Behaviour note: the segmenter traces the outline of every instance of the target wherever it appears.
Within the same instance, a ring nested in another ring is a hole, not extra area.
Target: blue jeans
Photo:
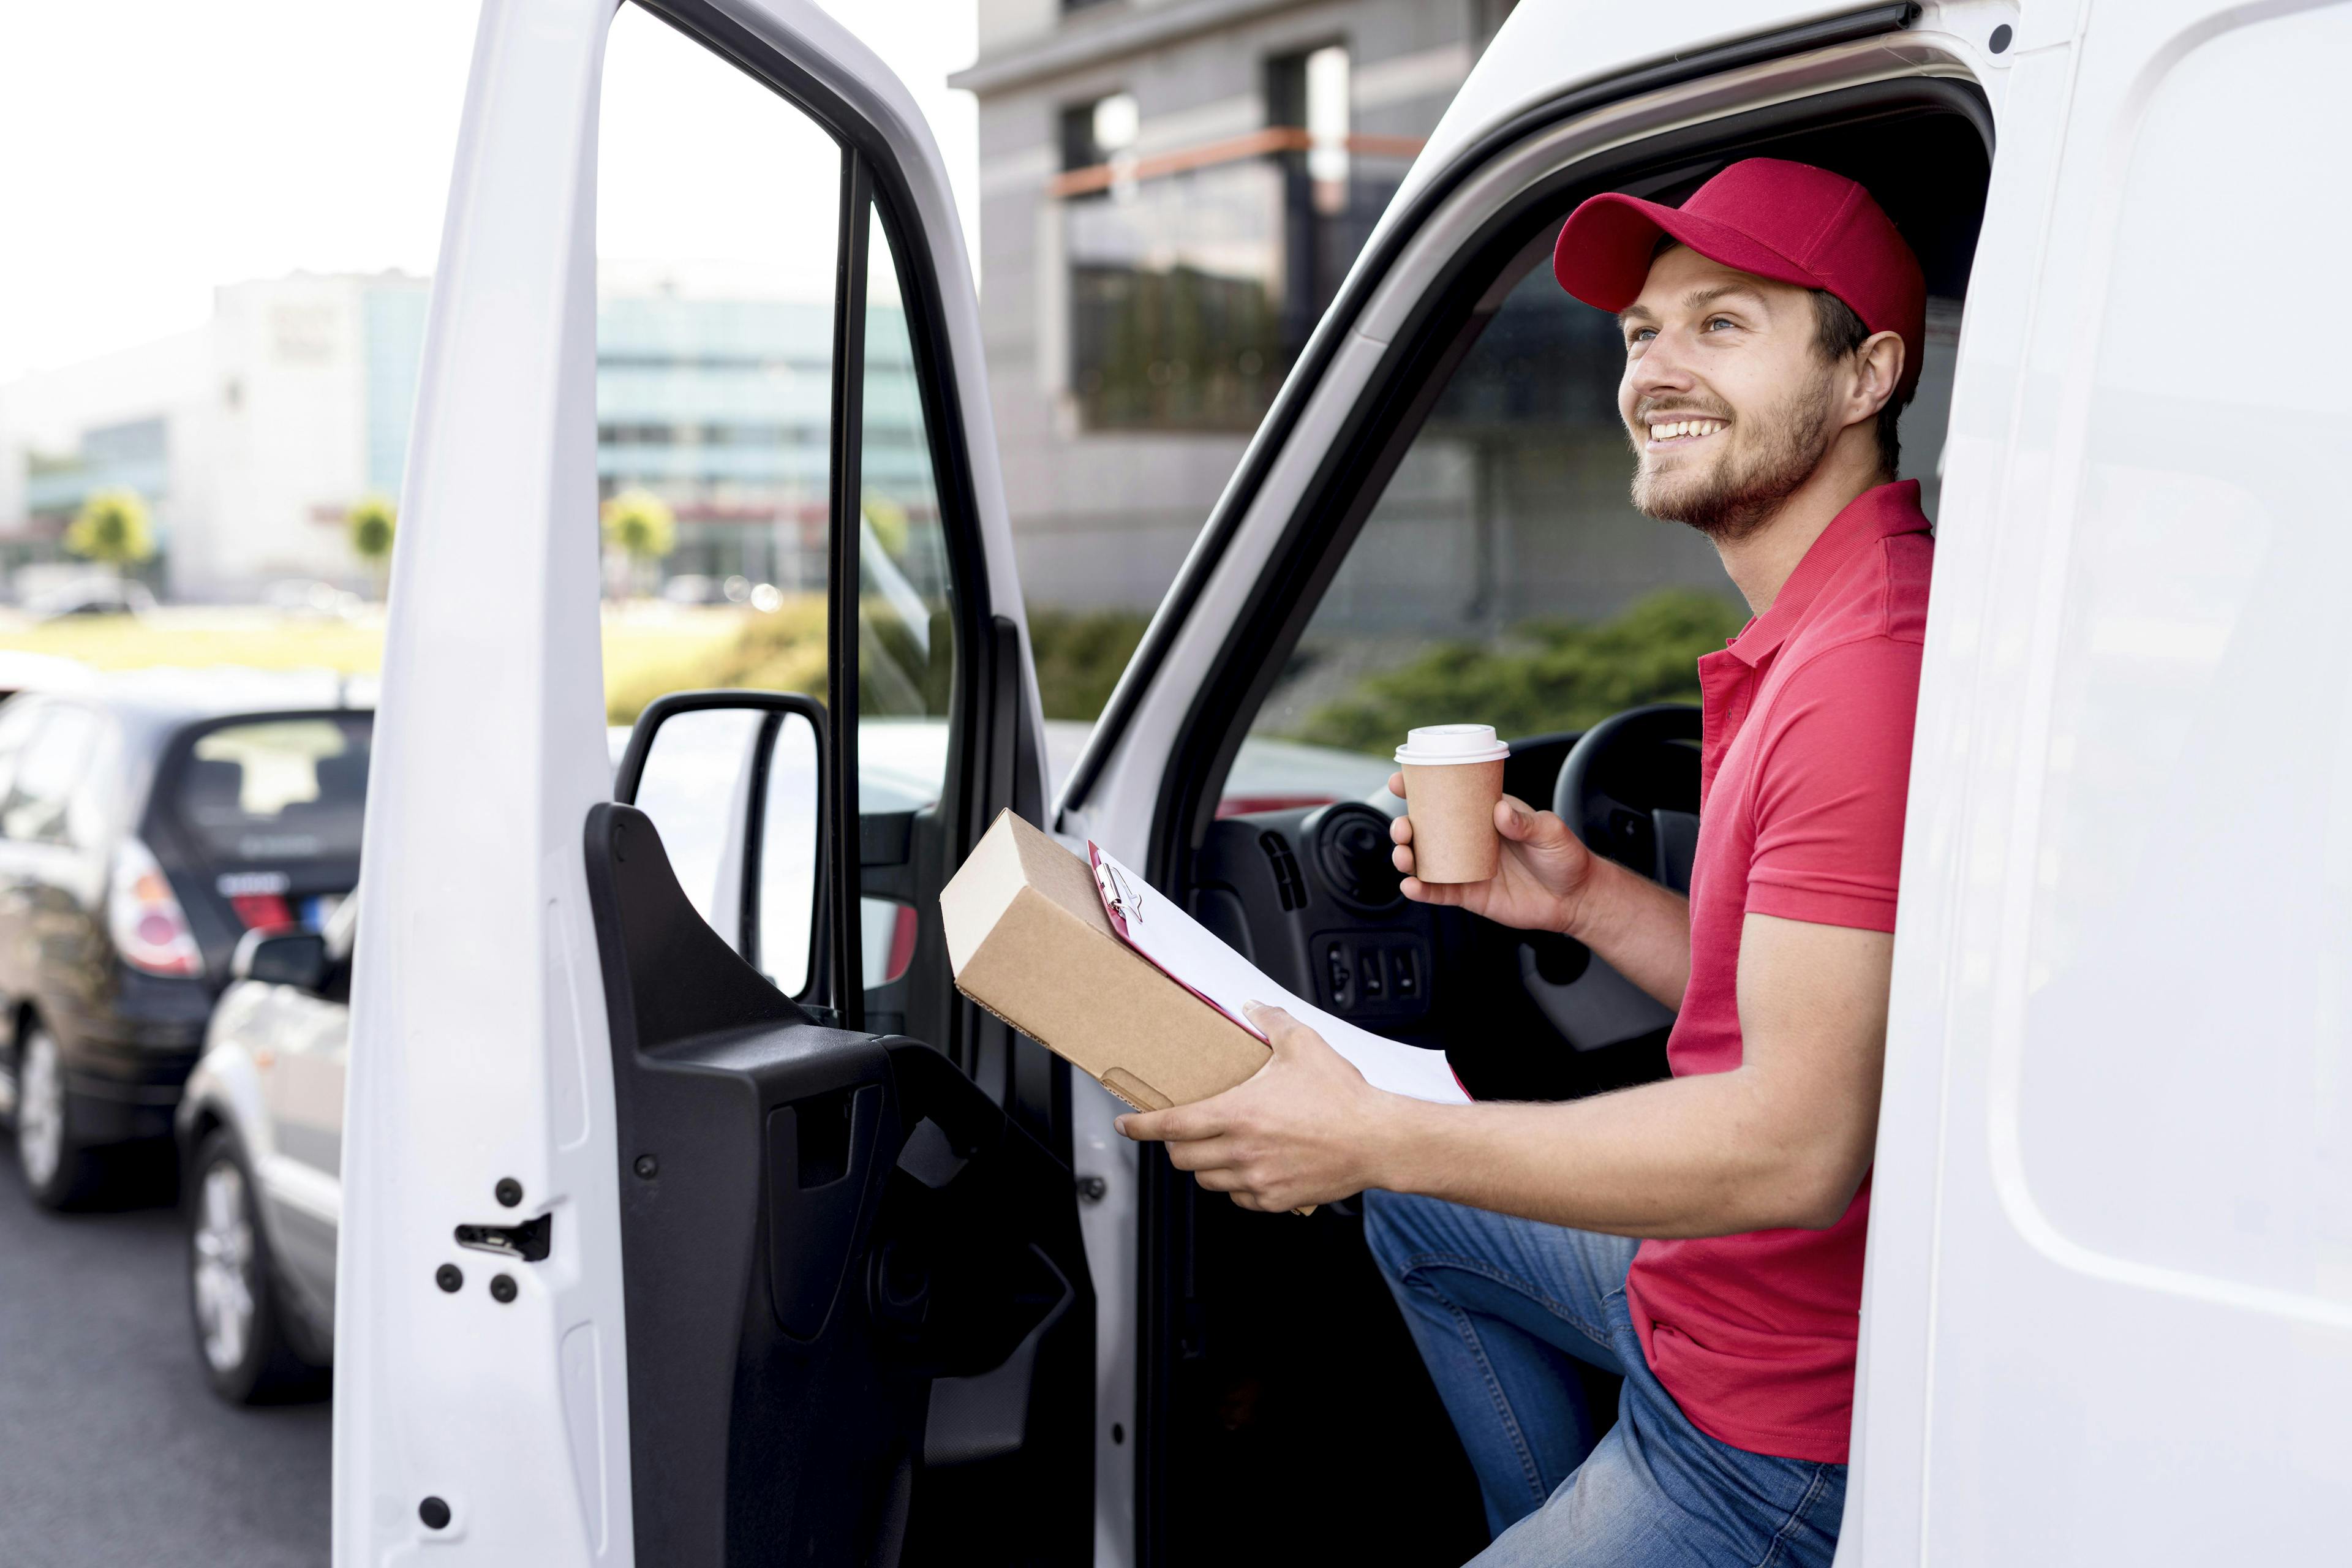
[[[1427,1198],[1367,1192],[1363,1205],[1368,1243],[1392,1290],[1476,1473],[1495,1541],[1475,1561],[1476,1568],[1829,1568],[1843,1517],[1845,1467],[1748,1453],[1695,1427],[1647,1365],[1625,1304],[1625,1279],[1637,1242],[1469,1209]],[[1595,1432],[1570,1356],[1624,1377],[1617,1422],[1605,1435]]]

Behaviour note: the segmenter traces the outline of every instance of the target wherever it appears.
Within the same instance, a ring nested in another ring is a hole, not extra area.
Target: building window
[[[1121,92],[1066,110],[1062,117],[1061,153],[1065,173],[1110,165],[1114,159],[1131,150],[1140,132],[1139,106],[1132,94]]]
[[[1290,142],[1276,157],[1284,176],[1284,312],[1282,325],[1285,370],[1331,300],[1369,229],[1360,232],[1348,221],[1356,205],[1350,187],[1349,58],[1346,47],[1335,45],[1269,61],[1267,96],[1270,123],[1291,132]]]
[[[1135,99],[1123,93],[1066,110],[1061,124],[1063,233],[1068,283],[1070,391],[1087,429],[1249,430],[1257,423],[1420,143],[1353,135],[1349,117],[1349,53],[1337,44],[1268,62],[1264,131],[1194,146],[1144,151]]]
[[[28,455],[25,506],[29,515],[61,522],[69,518],[91,494],[103,489],[126,488],[139,491],[152,505],[171,492],[170,443],[166,418],[158,416],[84,429],[79,437],[77,452],[71,458]]]

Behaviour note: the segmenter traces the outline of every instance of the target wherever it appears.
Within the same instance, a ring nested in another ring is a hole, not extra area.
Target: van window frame
[[[1977,129],[1991,159],[1994,139],[1990,102],[1973,83],[1948,77],[1916,77],[1855,85],[1690,126],[1578,162],[1527,186],[1486,218],[1419,300],[1296,504],[1243,615],[1236,616],[1180,726],[1154,813],[1150,876],[1157,886],[1186,887],[1190,859],[1215,815],[1217,791],[1260,706],[1431,410],[1489,321],[1476,310],[1503,271],[1539,233],[1591,194],[1630,187],[1662,188],[1702,172],[1746,146],[1799,131],[1936,114],[1955,114]]]
[[[835,289],[835,346],[829,430],[830,537],[840,534],[845,438],[856,451],[863,431],[845,432],[832,424],[862,406],[864,312],[870,278],[870,237],[861,232],[866,202],[887,241],[912,350],[919,399],[954,590],[950,601],[957,651],[948,718],[950,740],[941,792],[938,856],[947,868],[960,863],[989,825],[991,802],[1040,816],[1043,765],[1021,721],[1018,633],[995,606],[958,361],[948,333],[945,293],[910,185],[884,129],[857,100],[800,63],[717,0],[626,0],[782,98],[835,141],[844,153],[842,207],[833,214],[843,264]],[[856,817],[854,723],[834,729],[852,787],[834,792],[843,822],[827,825],[828,847],[819,875],[832,888],[831,863],[864,859]],[[982,1083],[978,1038],[988,1027],[946,982],[944,956],[938,966],[950,1029],[931,1042]],[[829,637],[856,638],[856,604],[842,602],[844,540],[831,537]],[[846,942],[857,942],[857,887],[851,886],[845,915],[828,896],[811,954],[812,973],[830,962],[826,927],[840,923]],[[834,1000],[859,1011],[866,1001],[852,962],[844,994]],[[829,707],[855,712],[855,678],[833,689],[850,700]],[[930,851],[915,846],[908,868],[920,874]],[[844,326],[859,351],[845,363]],[[1066,1125],[1055,1135],[1067,1154]],[[846,559],[856,560],[855,538],[846,542]],[[833,630],[845,607],[849,625]],[[838,661],[829,647],[829,678]]]
[[[1958,115],[1979,132],[1990,163],[1996,150],[1990,101],[1973,80],[1926,74],[1858,84],[1715,119],[1583,158],[1528,184],[1488,216],[1420,296],[1298,498],[1242,613],[1232,619],[1207,676],[1192,695],[1162,773],[1149,840],[1149,879],[1181,899],[1192,890],[1192,860],[1214,818],[1220,788],[1259,709],[1427,416],[1489,321],[1477,308],[1532,239],[1588,195],[1610,189],[1664,187],[1706,171],[1747,146],[1801,131],[1933,114]],[[1179,1295],[1190,1250],[1188,1184],[1160,1156],[1139,1161],[1137,1533],[1141,1564],[1165,1560],[1164,1433],[1183,1319]],[[1251,498],[1228,495],[1219,515],[1236,529]],[[1495,156],[1557,124],[1549,117],[1494,149]],[[1142,681],[1131,670],[1121,690],[1139,689]],[[1266,468],[1282,444],[1275,441],[1264,452]],[[1365,284],[1354,302],[1360,310],[1373,290]],[[1080,781],[1074,778],[1066,800],[1080,798]]]
[[[1393,216],[1384,216],[1286,378],[1145,633],[1058,796],[1056,812],[1083,805],[1226,552],[1350,331],[1426,222],[1482,169],[1548,131],[1618,102],[1748,67],[1905,30],[1916,19],[1919,6],[1904,0],[1751,35],[1579,87],[1519,113],[1480,136],[1418,187]],[[1157,860],[1156,855],[1145,871],[1155,880],[1168,872]],[[1991,120],[1987,107],[1980,124],[1990,143]]]

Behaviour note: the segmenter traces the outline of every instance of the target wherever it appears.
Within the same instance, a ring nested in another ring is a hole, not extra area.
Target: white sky
[[[201,324],[216,284],[294,272],[433,269],[478,12],[477,0],[110,0],[110,4],[0,4],[0,383]],[[832,156],[791,122],[793,113],[717,62],[689,54],[671,30],[637,13],[617,23],[606,81],[648,110],[624,120],[609,110],[604,133],[611,155],[600,172],[600,226],[607,254],[739,263],[811,249],[800,219],[814,205],[831,232]],[[944,151],[969,233],[977,199],[976,108],[943,80],[975,54],[975,0],[821,0],[889,63],[918,98]]]

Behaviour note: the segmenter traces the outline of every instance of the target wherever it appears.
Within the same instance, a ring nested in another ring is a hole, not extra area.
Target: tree
[[[602,509],[603,531],[607,547],[626,556],[634,572],[669,554],[677,542],[674,511],[660,497],[640,488],[622,491],[604,502]]]
[[[100,489],[89,495],[64,535],[65,549],[86,559],[120,568],[147,561],[156,553],[147,505],[136,490],[121,487]]]
[[[348,539],[352,552],[382,581],[388,568],[397,526],[396,508],[390,499],[379,494],[369,494],[352,505],[346,513]]]

